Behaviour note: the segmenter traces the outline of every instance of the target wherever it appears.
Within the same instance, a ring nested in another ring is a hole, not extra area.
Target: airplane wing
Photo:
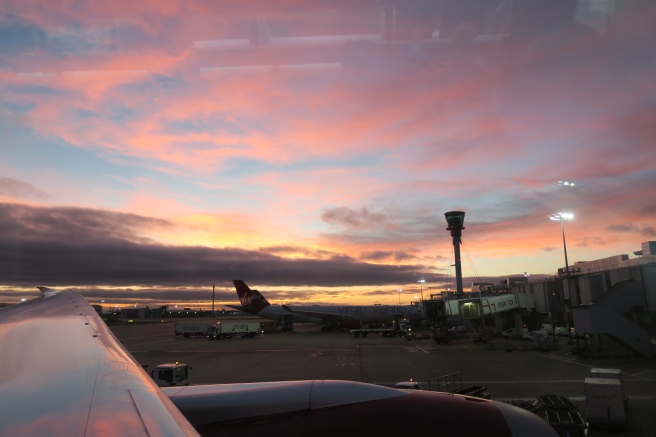
[[[39,287],[43,294],[40,298],[0,310],[0,348],[2,355],[0,362],[0,436],[6,436],[199,436],[197,432],[128,352],[121,345],[95,311],[80,294]]]

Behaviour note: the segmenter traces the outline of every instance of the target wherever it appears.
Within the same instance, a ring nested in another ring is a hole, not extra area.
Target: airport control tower
[[[464,222],[465,212],[461,211],[451,211],[445,213],[445,217],[448,224],[447,230],[451,231],[451,235],[453,239],[454,253],[456,273],[456,279],[457,295],[462,295],[463,291],[460,248],[462,231],[464,229]]]

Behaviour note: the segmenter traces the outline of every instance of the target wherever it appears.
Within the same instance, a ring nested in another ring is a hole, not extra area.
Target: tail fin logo
[[[255,301],[260,300],[261,296],[259,296],[249,289],[240,296],[241,304],[244,306],[252,306],[252,303],[257,302]]]
[[[268,301],[256,290],[252,290],[241,280],[233,280],[238,296],[243,307],[248,307],[252,311],[258,312],[264,308],[270,305]]]

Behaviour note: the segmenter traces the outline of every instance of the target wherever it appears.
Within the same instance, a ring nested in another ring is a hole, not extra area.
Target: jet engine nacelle
[[[357,382],[329,381],[296,381],[178,387],[167,387],[162,389],[201,435],[238,437],[246,435],[271,436],[287,435],[321,437],[360,437],[364,435],[408,435],[409,426],[413,435],[440,435],[454,437],[467,437],[483,434],[487,437],[558,437],[553,428],[539,416],[526,410],[499,402],[451,394],[416,390],[399,390]]]

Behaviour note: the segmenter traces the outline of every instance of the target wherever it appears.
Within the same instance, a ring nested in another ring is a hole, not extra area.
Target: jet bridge
[[[432,320],[433,326],[433,338],[436,343],[449,343],[448,317],[459,316],[463,319],[479,319],[482,311],[485,316],[494,315],[504,312],[511,311],[516,311],[515,323],[522,327],[521,310],[535,310],[535,297],[530,295],[515,293],[504,293],[491,296],[473,296],[460,300],[436,299],[427,300],[423,302],[426,317]]]
[[[459,314],[464,319],[472,319],[481,317],[481,308],[485,316],[496,314],[502,312],[513,310],[526,310],[535,309],[535,301],[534,296],[530,295],[515,293],[517,294],[504,294],[493,296],[486,296],[457,300],[457,307],[458,311],[455,315]]]
[[[484,315],[491,315],[502,312],[521,309],[524,310],[530,310],[535,309],[535,296],[517,293],[509,294],[505,293],[492,296],[472,297],[456,300],[447,300],[437,299],[424,301],[424,305],[428,318],[443,317],[460,316],[464,319],[480,318],[481,312],[480,308],[482,307]]]

